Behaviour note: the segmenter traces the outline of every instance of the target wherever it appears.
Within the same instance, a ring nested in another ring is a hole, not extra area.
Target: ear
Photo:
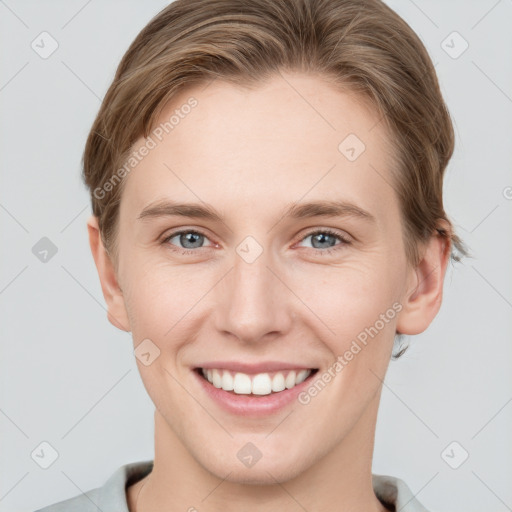
[[[93,215],[87,220],[87,225],[89,237],[89,242],[100,280],[102,290],[107,306],[107,317],[111,324],[124,331],[130,332],[130,325],[121,288],[119,286],[113,264],[109,255],[105,249],[101,239],[97,217]]]
[[[418,334],[426,330],[437,314],[442,302],[444,279],[448,261],[450,257],[451,245],[449,234],[451,230],[449,225],[444,222],[440,228],[448,233],[447,237],[441,235],[436,232],[423,247],[421,260],[416,268],[411,268],[409,278],[409,285],[406,293],[402,300],[402,309],[398,316],[396,327],[397,333],[412,335]]]

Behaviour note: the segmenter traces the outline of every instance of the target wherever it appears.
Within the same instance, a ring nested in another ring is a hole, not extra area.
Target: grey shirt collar
[[[36,511],[36,512],[129,512],[127,504],[126,487],[145,477],[153,469],[153,460],[142,461],[126,464],[118,468],[102,486],[85,493]],[[373,474],[372,479],[374,491],[379,500],[391,509],[395,508],[395,512],[429,512],[416,499],[407,485],[402,480],[392,476]]]

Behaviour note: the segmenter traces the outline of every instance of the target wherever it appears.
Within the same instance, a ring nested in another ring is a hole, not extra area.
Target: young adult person
[[[447,262],[466,252],[443,208],[443,176],[454,146],[453,129],[430,58],[415,32],[394,12],[379,0],[177,0],[165,8],[144,28],[124,55],[90,132],[84,155],[84,179],[90,190],[93,214],[87,222],[90,244],[112,325],[132,334],[137,363],[145,387],[155,406],[155,459],[121,466],[103,486],[41,510],[45,512],[258,511],[425,511],[403,480],[371,472],[377,414],[385,374],[399,336],[423,333],[439,311]]]

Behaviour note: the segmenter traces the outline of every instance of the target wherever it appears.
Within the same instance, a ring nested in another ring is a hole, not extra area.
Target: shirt
[[[153,460],[148,460],[126,464],[118,468],[102,486],[76,496],[45,507],[34,512],[99,512],[129,512],[127,503],[126,488],[146,476],[153,469]],[[372,474],[373,489],[379,500],[386,506],[392,510],[403,512],[429,512],[416,499],[404,481],[395,477],[384,475]]]

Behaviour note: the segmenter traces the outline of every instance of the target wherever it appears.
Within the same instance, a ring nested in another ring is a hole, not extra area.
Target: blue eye
[[[209,241],[208,237],[204,234],[195,230],[183,230],[170,233],[161,243],[173,246],[173,250],[184,250],[181,252],[193,253],[197,249],[208,247],[212,247],[216,244],[211,243],[207,246],[203,245],[205,240]],[[301,239],[301,242],[311,237],[313,245],[312,249],[320,253],[329,253],[335,250],[341,249],[343,246],[350,245],[351,242],[341,234],[335,231],[328,229],[321,229],[309,233],[305,237]],[[177,243],[170,242],[177,237]],[[337,239],[340,243],[336,243]]]
[[[162,243],[169,243],[172,239],[177,238],[180,244],[183,244],[182,247],[177,246],[177,249],[197,249],[202,248],[202,244],[207,237],[203,234],[197,231],[191,230],[181,230],[183,231],[178,231],[171,234],[162,241]],[[170,245],[176,245],[175,243]]]
[[[312,232],[305,236],[301,241],[303,241],[311,237],[312,241],[313,249],[320,252],[326,252],[328,253],[334,250],[338,250],[339,246],[349,245],[351,242],[346,238],[339,233],[335,231],[327,229],[320,229]],[[339,240],[341,243],[336,244],[336,240]],[[315,243],[321,247],[319,247],[314,245]],[[322,247],[323,243],[325,245]]]

